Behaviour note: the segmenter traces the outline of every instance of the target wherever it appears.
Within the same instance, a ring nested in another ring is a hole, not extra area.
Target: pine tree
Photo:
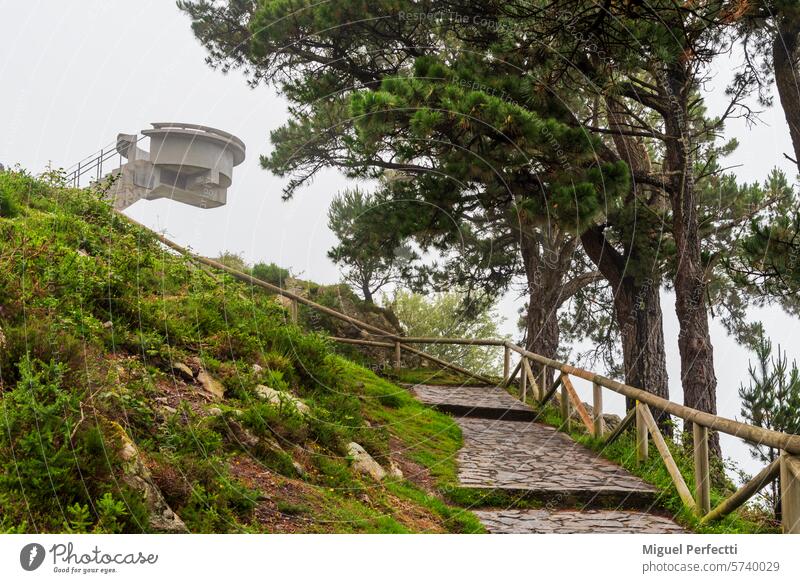
[[[328,226],[340,241],[328,253],[329,257],[342,267],[344,280],[362,294],[363,299],[370,304],[374,303],[374,295],[388,284],[400,281],[410,268],[417,256],[407,244],[393,244],[394,237],[388,236],[385,230],[372,228],[379,219],[379,204],[374,197],[357,188],[343,191],[333,199],[328,214]]]
[[[759,427],[792,434],[800,433],[800,371],[795,360],[789,368],[787,356],[778,345],[777,354],[773,357],[772,342],[764,336],[763,329],[760,329],[752,347],[758,361],[749,363],[749,374],[750,378],[748,386],[740,385],[739,394],[742,403],[741,414],[746,421]],[[750,443],[751,454],[755,459],[768,464],[774,462],[780,454],[779,450],[756,443]],[[771,484],[768,499],[774,511],[776,518],[780,518],[780,484],[778,478]]]

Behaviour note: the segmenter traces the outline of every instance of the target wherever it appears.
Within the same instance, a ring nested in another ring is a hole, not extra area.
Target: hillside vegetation
[[[0,173],[0,506],[0,532],[473,532],[482,529],[472,514],[449,505],[439,493],[455,479],[455,453],[462,442],[458,426],[447,417],[421,406],[404,390],[334,353],[324,335],[290,324],[287,310],[276,299],[220,274],[210,273],[166,249],[150,234],[112,211],[98,192],[65,188],[55,173],[37,179],[20,171]],[[352,443],[360,444],[387,474],[381,481],[370,477],[353,454]]]

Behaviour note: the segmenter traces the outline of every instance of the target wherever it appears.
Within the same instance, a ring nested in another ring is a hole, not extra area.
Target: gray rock
[[[236,420],[228,418],[227,421],[227,431],[231,440],[248,449],[253,448],[259,444],[259,438],[253,434]]]
[[[224,397],[224,386],[218,381],[212,377],[204,370],[197,375],[197,380],[201,385],[204,392],[205,392],[215,400],[220,402]]]
[[[304,467],[298,462],[293,460],[292,464],[298,476],[303,477],[304,477],[306,473]]]
[[[352,465],[355,470],[361,474],[369,476],[376,481],[380,481],[386,476],[386,472],[359,443],[351,442],[347,446],[347,453],[352,459]]]
[[[192,382],[194,379],[194,375],[191,369],[185,364],[181,362],[173,362],[171,366],[173,371],[177,373],[183,379],[188,382]]]
[[[160,490],[155,484],[149,471],[141,459],[141,455],[138,449],[121,426],[114,422],[110,422],[120,439],[121,447],[119,452],[122,463],[123,476],[122,481],[129,487],[141,495],[149,512],[149,525],[154,531],[169,533],[187,533],[188,529],[178,515],[169,507]]]
[[[276,407],[280,408],[287,405],[296,409],[299,414],[306,415],[310,414],[310,408],[302,401],[296,397],[284,391],[280,391],[263,385],[257,385],[255,389],[256,394],[262,399],[270,403]]]

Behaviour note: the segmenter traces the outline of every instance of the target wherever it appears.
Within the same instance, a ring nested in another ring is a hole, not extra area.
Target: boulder
[[[155,532],[172,533],[187,533],[188,529],[178,515],[173,512],[164,498],[160,490],[155,484],[149,471],[142,460],[139,450],[121,426],[114,422],[108,421],[121,440],[119,454],[122,461],[123,483],[142,496],[149,513],[149,525]]]
[[[185,364],[181,362],[173,362],[171,366],[172,370],[185,381],[190,382],[194,381],[194,374],[190,368]]]
[[[203,390],[205,392],[215,400],[220,402],[224,397],[224,386],[204,370],[197,375],[197,381],[200,383]]]
[[[347,446],[347,453],[352,459],[352,467],[358,472],[363,475],[367,475],[376,481],[380,481],[386,476],[386,472],[359,443],[351,442]]]
[[[310,413],[310,407],[296,397],[284,391],[280,391],[264,385],[257,385],[255,389],[256,394],[262,399],[279,408],[286,405],[293,406],[300,414],[307,415]]]
[[[603,415],[603,418],[605,427],[605,431],[608,433],[612,432],[619,426],[621,422],[621,417],[615,414],[607,413]]]

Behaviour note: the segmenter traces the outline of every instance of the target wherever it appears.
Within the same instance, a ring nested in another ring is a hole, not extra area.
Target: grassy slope
[[[444,503],[437,492],[455,480],[455,454],[462,442],[458,427],[450,419],[418,404],[402,389],[334,353],[325,339],[288,324],[286,311],[263,293],[218,275],[213,276],[163,249],[150,234],[117,217],[94,193],[68,189],[18,173],[0,172],[0,424],[0,531],[140,532],[149,530],[147,510],[139,494],[122,484],[121,441],[133,439],[163,496],[193,532],[474,532],[482,529],[473,515]],[[384,467],[394,460],[407,477],[377,484],[354,473],[345,454],[348,441],[360,442]],[[171,369],[176,361],[202,366],[225,386],[225,400],[212,403],[195,382],[184,380]],[[308,419],[258,399],[253,390],[258,383],[293,392],[312,407]],[[257,437],[257,443],[249,443],[242,435]]]

